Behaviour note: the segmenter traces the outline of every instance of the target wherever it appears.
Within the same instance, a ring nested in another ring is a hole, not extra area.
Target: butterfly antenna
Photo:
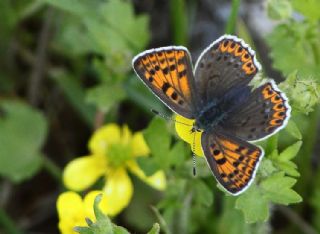
[[[151,109],[151,110],[154,114],[159,116],[164,119],[172,121],[176,123],[177,123],[187,126],[191,127],[192,125],[178,121],[168,116],[163,114],[163,113],[158,112],[157,110]]]
[[[194,132],[193,146],[191,147],[193,147],[192,152],[193,166],[193,175],[196,176],[196,160],[194,150],[195,152],[195,140],[196,132]]]

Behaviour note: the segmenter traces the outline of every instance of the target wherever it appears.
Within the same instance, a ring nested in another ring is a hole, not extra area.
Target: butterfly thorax
[[[220,98],[214,98],[203,107],[196,118],[195,126],[200,129],[208,131],[214,128],[219,125],[223,125],[223,124],[228,118],[234,110],[238,108],[243,103],[246,101],[250,94],[250,88],[246,87],[233,87]]]
[[[195,123],[196,128],[208,131],[212,129],[218,125],[227,117],[227,113],[222,110],[220,105],[216,101],[212,101],[200,111]]]

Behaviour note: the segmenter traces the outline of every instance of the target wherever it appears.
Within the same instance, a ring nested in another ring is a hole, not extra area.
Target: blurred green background
[[[58,233],[56,203],[57,196],[65,190],[61,178],[63,167],[75,157],[88,154],[87,143],[94,130],[106,123],[126,124],[134,131],[144,131],[147,139],[162,137],[168,140],[168,148],[161,151],[165,155],[159,155],[154,147],[150,146],[153,161],[140,163],[147,174],[155,168],[164,170],[168,179],[166,192],[159,193],[133,177],[135,193],[132,202],[121,214],[113,218],[113,222],[128,229],[132,233],[146,233],[156,221],[161,224],[161,232],[166,233],[320,233],[320,123],[320,0],[235,0],[231,1],[213,0],[0,0],[0,126],[0,233]],[[228,196],[220,191],[202,159],[197,159],[198,176],[193,178],[189,146],[182,145],[172,129],[172,124],[157,119],[149,125],[154,116],[150,109],[155,109],[162,113],[171,113],[164,106],[138,79],[132,70],[131,63],[132,57],[146,49],[170,45],[182,45],[190,49],[194,63],[201,51],[213,41],[225,33],[237,35],[242,38],[255,49],[263,68],[259,80],[272,77],[286,93],[293,108],[293,117],[285,131],[260,144],[266,149],[266,157],[259,170],[256,183],[244,194],[236,198]],[[161,158],[169,162],[165,167],[154,163]]]

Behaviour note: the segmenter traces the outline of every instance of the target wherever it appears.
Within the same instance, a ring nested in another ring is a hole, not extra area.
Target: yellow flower
[[[63,174],[64,185],[71,190],[80,191],[87,189],[96,182],[99,177],[104,176],[106,183],[103,189],[106,197],[106,214],[113,216],[121,212],[129,203],[132,197],[133,191],[133,186],[130,177],[128,176],[127,169],[149,185],[160,190],[164,190],[166,186],[166,179],[163,171],[158,171],[150,176],[146,176],[136,161],[137,157],[147,157],[150,152],[146,144],[141,132],[131,133],[127,126],[121,128],[115,124],[109,124],[95,131],[89,142],[90,155],[78,158],[70,162],[66,167]]]
[[[59,195],[57,202],[57,208],[59,219],[59,229],[62,234],[74,234],[78,233],[72,229],[77,226],[87,226],[85,218],[88,218],[94,222],[95,218],[93,208],[94,200],[97,195],[103,193],[102,191],[92,191],[86,195],[84,199],[81,198],[80,195],[74,192],[69,191],[63,193]],[[107,210],[106,201],[106,196],[104,195],[101,202],[100,201],[99,207],[103,213]]]
[[[176,120],[175,124],[175,128],[178,135],[181,139],[190,144],[191,148],[192,151],[198,156],[204,156],[201,145],[201,138],[202,132],[192,132],[192,128],[195,121],[196,120],[190,119],[188,119],[182,116],[178,115],[176,115],[175,120]]]

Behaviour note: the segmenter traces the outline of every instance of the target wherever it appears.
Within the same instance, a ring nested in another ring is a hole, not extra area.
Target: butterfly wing
[[[194,118],[193,109],[194,111],[195,104],[194,79],[191,61],[189,53],[187,49],[183,47],[164,47],[156,49],[151,49],[137,55],[133,60],[133,67],[137,74],[146,85],[151,89],[153,93],[171,109],[175,112],[187,118]]]
[[[200,93],[201,100],[204,104],[216,98],[222,97],[227,91],[236,86],[247,85],[261,68],[260,64],[256,60],[255,52],[246,44],[240,39],[234,36],[224,35],[211,44],[207,49],[205,49],[198,59],[195,68],[195,82],[197,89]]]
[[[254,145],[235,137],[229,135],[220,131],[213,132],[204,132],[201,137],[201,142],[202,148],[209,166],[218,182],[221,184],[226,191],[233,195],[237,195],[245,191],[254,179],[258,165],[264,154],[262,149]]]
[[[225,120],[222,125],[223,129],[231,135],[234,135],[244,140],[255,141],[264,139],[277,132],[285,127],[290,117],[291,108],[288,102],[288,100],[284,93],[280,91],[274,81],[271,81],[254,90],[250,95],[246,102],[242,104],[230,114],[229,119]]]

